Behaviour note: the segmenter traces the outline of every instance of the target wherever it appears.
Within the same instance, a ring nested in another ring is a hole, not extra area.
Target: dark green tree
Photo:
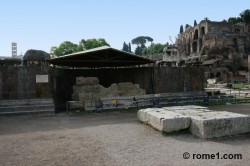
[[[137,46],[135,50],[135,54],[138,55],[142,55],[143,48],[139,46]]]
[[[180,33],[183,33],[183,25],[181,25],[180,28]]]
[[[246,23],[250,23],[250,9],[248,9],[246,10],[241,13],[240,12],[240,16],[243,22]]]
[[[136,45],[141,47],[145,47],[145,43],[147,42],[151,42],[154,40],[150,37],[146,36],[141,36],[137,37],[132,40],[132,44],[136,44]]]
[[[240,17],[230,17],[228,20],[229,23],[231,23],[235,24],[243,21],[242,20]]]
[[[163,53],[163,49],[168,46],[168,43],[164,44],[158,43],[154,44],[156,43],[152,43],[149,47],[145,47],[142,51],[142,55],[158,55]]]
[[[151,37],[145,36],[141,36],[134,38],[131,42],[133,43],[131,44],[136,44],[137,46],[135,50],[135,54],[140,55],[142,55],[142,52],[145,47],[146,47],[145,44],[147,42],[151,42],[152,44],[153,39]]]
[[[129,52],[129,47],[124,41],[122,50],[128,52]]]
[[[194,20],[194,26],[198,25],[197,24],[196,20]]]
[[[79,43],[79,45],[73,43],[69,41],[66,41],[60,44],[58,47],[56,46],[51,47],[50,53],[52,57],[61,56],[73,53],[75,52],[82,51],[98,47],[105,46],[111,46],[102,38],[97,39],[99,40],[95,39],[89,39],[85,40],[83,38]]]
[[[128,51],[131,53],[132,52],[131,49],[131,45],[129,41]]]

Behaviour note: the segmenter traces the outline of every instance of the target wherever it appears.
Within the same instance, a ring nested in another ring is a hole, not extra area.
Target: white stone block
[[[190,124],[190,118],[186,116],[176,113],[162,109],[156,108],[152,108],[154,109],[146,109],[138,111],[138,119],[143,122],[144,122],[150,125],[156,129],[162,131],[169,132],[167,133],[177,131],[188,128]]]
[[[197,136],[204,138],[209,138],[226,136],[240,134],[250,132],[250,116],[228,112],[219,112],[213,111],[215,112],[200,112],[195,115],[191,115],[191,122],[190,129],[191,133]]]

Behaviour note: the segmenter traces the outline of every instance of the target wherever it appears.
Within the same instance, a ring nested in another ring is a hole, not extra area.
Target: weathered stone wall
[[[199,91],[203,91],[204,87],[204,71],[202,68],[198,68],[194,67],[193,68],[189,67],[181,68],[165,67],[161,67],[163,68],[155,68],[154,81],[154,93],[163,93],[182,92]]]
[[[47,83],[36,83],[36,75],[49,75],[47,66],[32,66],[28,67],[20,66],[1,66],[0,71],[0,99],[3,100],[24,99],[47,98],[51,98],[52,96],[51,86],[49,82]]]

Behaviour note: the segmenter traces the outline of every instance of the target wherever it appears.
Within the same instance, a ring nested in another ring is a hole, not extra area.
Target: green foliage
[[[139,46],[140,47],[145,47],[145,43],[147,42],[151,42],[154,40],[150,37],[146,36],[141,36],[137,37],[132,40],[132,44],[135,44]]]
[[[246,88],[244,87],[248,84],[240,83],[236,83],[238,84],[233,84],[233,88],[236,89],[241,89]]]
[[[246,10],[241,13],[240,12],[240,16],[243,22],[248,23],[250,23],[250,9],[248,9]]]
[[[129,42],[128,49],[130,53],[132,52],[131,49],[131,44]]]
[[[229,23],[231,23],[235,24],[243,21],[242,20],[240,17],[230,17],[228,20]]]
[[[154,44],[156,43],[152,43],[149,47],[145,47],[142,51],[142,54],[140,55],[157,55],[163,53],[163,49],[169,45],[168,43],[164,44],[158,43]]]
[[[146,49],[145,43],[147,42],[151,42],[152,44],[153,39],[151,37],[145,36],[141,36],[137,37],[132,40],[132,44],[136,44],[137,46],[135,50],[135,54],[140,55],[142,55],[142,52],[145,47]]]
[[[180,28],[180,33],[183,33],[183,25],[181,25]]]
[[[53,56],[61,56],[73,53],[79,51],[79,49],[78,45],[73,43],[69,41],[66,41],[62,43],[58,46],[60,47],[55,47],[55,46],[51,48],[50,53]]]
[[[135,50],[135,54],[138,55],[142,55],[143,48],[139,46],[137,46]]]
[[[198,25],[197,24],[196,20],[194,20],[194,26]]]
[[[80,50],[82,51],[91,49],[103,46],[111,46],[104,40],[106,39],[101,38],[97,39],[93,38],[94,39],[88,39],[86,40],[82,39],[79,43]]]
[[[50,53],[52,57],[61,56],[62,56],[73,53],[80,51],[82,51],[86,50],[103,46],[111,46],[102,38],[97,39],[99,40],[95,39],[88,39],[86,40],[82,39],[79,43],[79,45],[73,43],[69,41],[66,41],[62,43],[57,47],[55,46],[51,47]]]
[[[124,41],[122,50],[126,52],[129,52],[129,47]]]

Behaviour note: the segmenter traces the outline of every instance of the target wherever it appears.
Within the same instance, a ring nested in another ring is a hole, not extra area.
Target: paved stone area
[[[192,165],[196,166],[205,165],[223,165],[221,166],[249,165],[250,161],[250,134],[245,134],[234,136],[211,139],[203,139],[191,134],[170,135],[164,136],[158,131],[141,123],[137,119],[136,112],[127,112],[123,113],[115,112],[109,113],[89,114],[81,116],[56,115],[55,117],[22,117],[0,118],[0,161],[1,165],[19,165],[23,166],[30,165],[34,166],[47,165],[52,166],[56,165],[93,166],[111,165],[126,166],[144,166]],[[227,154],[241,154],[243,159],[192,159],[193,154],[216,154],[219,152],[220,155]],[[236,110],[246,110],[245,114],[249,113],[250,104],[246,105],[231,105]],[[192,155],[190,159],[183,159],[183,152],[188,152]],[[225,109],[220,105],[217,109]]]

